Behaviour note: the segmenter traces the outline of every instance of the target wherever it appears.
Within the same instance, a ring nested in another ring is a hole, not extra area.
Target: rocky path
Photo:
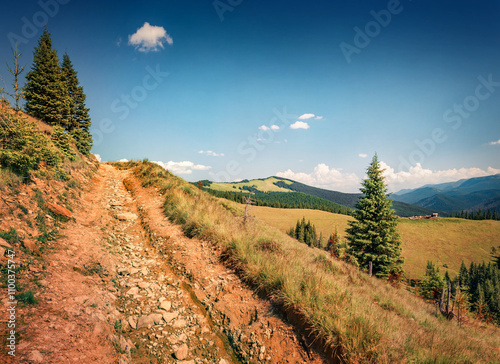
[[[219,363],[322,363],[318,355],[308,350],[302,337],[276,313],[268,302],[259,298],[222,264],[217,249],[206,242],[186,238],[179,227],[170,223],[161,212],[162,198],[155,190],[142,188],[129,171],[121,171],[103,164],[75,214],[75,221],[67,223],[54,250],[47,259],[51,264],[40,284],[39,304],[27,309],[29,318],[18,348],[18,362],[29,363]]]

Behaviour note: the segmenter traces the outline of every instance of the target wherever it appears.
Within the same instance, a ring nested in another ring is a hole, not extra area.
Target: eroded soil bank
[[[163,198],[156,191],[142,188],[129,171],[116,169],[108,165],[101,165],[96,175],[86,187],[74,212],[74,220],[64,224],[52,249],[44,252],[45,269],[29,272],[37,277],[40,287],[36,294],[38,304],[18,308],[20,328],[15,361],[2,350],[2,361],[17,363],[73,363],[77,362],[122,363],[323,363],[322,359],[306,345],[301,335],[274,311],[272,305],[256,296],[235,274],[221,263],[219,252],[211,244],[184,236],[180,227],[169,222],[162,212]],[[5,324],[5,309],[1,316]]]

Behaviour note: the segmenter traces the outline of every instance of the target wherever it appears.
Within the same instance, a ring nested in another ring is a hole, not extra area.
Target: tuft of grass
[[[257,220],[243,223],[243,210],[234,203],[234,211],[229,211],[218,199],[198,190],[189,195],[185,190],[189,184],[155,164],[136,162],[129,167],[142,182],[143,186],[154,187],[164,196],[164,213],[174,222],[182,226],[186,234],[208,241],[221,248],[225,262],[236,270],[242,279],[269,296],[277,306],[295,315],[300,323],[307,326],[309,338],[322,345],[326,353],[336,352],[337,360],[348,362],[500,362],[500,356],[493,348],[500,348],[500,334],[498,328],[490,326],[480,329],[471,326],[461,327],[454,321],[445,320],[438,316],[434,307],[402,288],[394,287],[384,281],[369,277],[353,266],[332,258],[325,252],[299,243],[285,234]]]
[[[22,240],[20,236],[17,232],[15,228],[11,227],[8,231],[0,231],[0,237],[4,239],[11,244],[15,245],[20,244]]]
[[[2,190],[6,188],[11,188],[15,187],[19,185],[23,182],[23,178],[17,175],[9,169],[7,168],[0,168],[0,190]]]
[[[18,294],[15,295],[15,298],[19,301],[25,304],[29,305],[33,305],[38,303],[38,301],[31,290],[27,290],[29,291],[22,292]]]

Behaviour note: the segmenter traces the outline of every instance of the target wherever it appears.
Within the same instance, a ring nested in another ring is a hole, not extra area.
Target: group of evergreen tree
[[[484,210],[479,209],[476,211],[464,211],[456,212],[454,216],[457,218],[460,218],[472,220],[500,220],[500,217],[496,209],[492,209]]]
[[[321,233],[319,238],[314,224],[311,224],[310,220],[306,222],[304,216],[303,219],[297,221],[295,228],[293,226],[287,233],[288,235],[296,239],[300,242],[304,243],[311,247],[316,247],[321,248],[323,238]]]
[[[442,290],[451,284],[451,295],[456,298],[459,292],[461,297],[466,303],[465,307],[472,312],[476,313],[479,318],[493,321],[497,324],[500,324],[500,257],[494,257],[494,262],[477,264],[472,261],[468,269],[464,262],[462,262],[458,276],[452,280],[446,270],[444,277],[440,274],[439,269],[432,261],[428,262],[423,280],[418,283],[419,293],[422,297],[432,300],[438,300],[441,295]]]
[[[471,309],[477,313],[485,316],[485,318],[490,318],[499,325],[500,323],[500,266],[496,263],[491,262],[479,264],[472,262],[468,269],[463,261],[460,269],[459,274],[456,280],[459,285],[461,290],[467,292]]]
[[[61,64],[56,51],[53,47],[50,35],[46,27],[34,51],[34,59],[31,69],[26,76],[26,83],[24,87],[25,111],[30,115],[40,119],[50,125],[59,126],[73,138],[79,151],[84,154],[88,155],[92,147],[92,138],[89,130],[91,123],[88,109],[85,105],[86,97],[77,77],[77,73],[74,68],[68,55],[64,55]]]

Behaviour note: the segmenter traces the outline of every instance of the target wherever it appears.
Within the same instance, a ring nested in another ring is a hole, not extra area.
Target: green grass
[[[291,190],[276,186],[273,182],[282,181],[272,177],[261,180],[252,180],[248,182],[238,182],[228,183],[216,182],[211,184],[209,188],[215,190],[221,191],[238,192],[240,191],[239,187],[254,187],[262,192],[291,192]],[[285,181],[283,182],[291,184],[291,181]]]
[[[480,328],[475,326],[459,327],[456,321],[448,321],[437,315],[434,307],[402,288],[395,288],[384,281],[369,277],[352,266],[329,257],[326,252],[308,247],[287,236],[278,230],[257,220],[243,225],[241,206],[220,200],[196,189],[186,190],[188,183],[152,163],[128,163],[127,167],[133,167],[134,174],[141,180],[144,187],[156,187],[164,197],[164,213],[174,222],[181,225],[186,235],[209,241],[220,248],[226,263],[236,270],[243,280],[250,283],[268,296],[281,309],[295,314],[311,331],[308,337],[326,347],[337,349],[337,355],[345,362],[466,362],[483,363],[500,361],[499,353],[492,348],[500,348],[500,336],[498,328],[490,326]]]
[[[449,273],[452,277],[458,274],[462,260],[468,265],[472,262],[478,263],[491,260],[490,252],[492,247],[500,246],[500,221],[484,220],[480,221],[450,218],[442,218],[435,220],[416,220],[400,219],[398,225],[402,241],[402,254],[405,258],[404,268],[408,278],[419,278],[424,275],[427,261],[432,260],[440,269],[443,274],[447,270],[442,265],[447,264]],[[304,217],[316,226],[318,232],[326,238],[337,229],[340,235],[345,239],[345,230],[348,226],[348,221],[353,219],[352,217],[315,210],[291,209],[279,209],[256,206],[251,209],[252,214],[264,222],[285,232],[295,225],[298,219]]]

